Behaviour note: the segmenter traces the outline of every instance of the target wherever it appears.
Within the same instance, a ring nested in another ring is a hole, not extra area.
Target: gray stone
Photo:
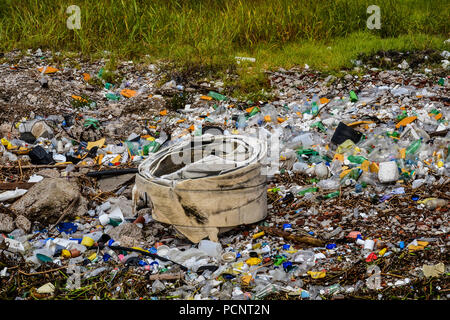
[[[21,229],[25,231],[26,232],[30,232],[31,230],[32,225],[30,221],[24,216],[23,215],[19,215],[16,219],[15,222],[16,226]]]
[[[120,242],[124,246],[137,246],[141,240],[143,242],[143,234],[142,229],[135,224],[127,222],[123,222],[118,226],[109,231],[108,235],[113,239]]]
[[[81,212],[86,208],[81,208],[86,205],[83,201],[77,185],[74,181],[70,181],[62,178],[47,178],[31,187],[25,195],[15,202],[14,202],[10,209],[18,214],[22,214],[30,220],[32,221],[36,220],[42,223],[55,223],[60,217],[66,209],[73,199],[79,198],[80,200],[75,207],[67,213],[67,218],[76,216],[77,213]]]
[[[9,215],[0,213],[0,232],[6,233],[10,233],[11,232],[15,229],[14,225],[14,221],[12,217]]]
[[[43,178],[60,178],[60,174],[58,170],[56,169],[43,169],[39,171],[35,174],[45,177]]]
[[[102,178],[98,179],[98,185],[100,189],[104,192],[110,192],[129,181],[135,178],[136,174],[132,173],[134,174],[126,174],[117,176],[109,177]]]
[[[121,197],[113,198],[109,198],[108,200],[111,204],[111,208],[118,206],[121,210],[125,218],[129,218],[133,217],[132,210],[132,201],[123,196],[119,196]]]

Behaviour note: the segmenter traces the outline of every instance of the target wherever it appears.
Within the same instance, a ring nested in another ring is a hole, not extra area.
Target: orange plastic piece
[[[417,119],[417,116],[410,116],[412,117],[407,117],[403,119],[395,125],[397,129],[401,127],[401,126],[405,126],[410,123]]]
[[[325,104],[329,102],[330,100],[325,97],[321,98],[319,100],[321,104]]]
[[[342,162],[344,161],[344,155],[342,154],[335,153],[337,154],[334,155],[334,159],[332,160],[338,160]]]
[[[84,73],[82,74],[85,81],[89,81],[91,78],[90,74],[88,73]]]
[[[47,74],[54,73],[60,70],[49,66],[45,69],[45,72],[43,73]],[[43,71],[45,67],[42,67],[37,69],[39,70],[37,71],[41,72]]]
[[[81,102],[87,103],[88,101],[80,96],[72,95],[71,97],[76,100],[80,101]]]
[[[369,167],[370,168],[370,172],[373,172],[378,173],[379,169],[379,166],[374,162],[372,162]]]
[[[121,95],[122,95],[128,98],[134,97],[136,95],[137,91],[128,89],[124,89],[121,91]]]

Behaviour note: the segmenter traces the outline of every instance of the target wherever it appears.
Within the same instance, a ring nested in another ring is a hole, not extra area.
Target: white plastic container
[[[208,255],[212,257],[216,257],[216,258],[220,257],[220,256],[222,252],[222,247],[220,243],[211,241],[209,240],[201,240],[198,245],[198,249],[204,252]]]

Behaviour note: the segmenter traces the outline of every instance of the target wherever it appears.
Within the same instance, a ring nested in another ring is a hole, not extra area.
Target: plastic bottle
[[[361,164],[366,160],[368,160],[362,156],[355,156],[351,155],[347,158],[350,162],[354,163]]]
[[[318,188],[316,187],[312,187],[304,189],[297,193],[300,195],[304,195],[308,193],[313,193],[318,191]]]
[[[334,191],[336,192],[333,192],[323,196],[325,199],[329,199],[337,197],[341,194],[340,193],[339,191]]]
[[[409,145],[409,146],[406,150],[406,155],[414,155],[420,147],[421,145],[421,139],[418,139]]]
[[[246,116],[243,114],[241,114],[240,116],[239,114],[236,125],[237,129],[244,129],[246,127],[247,123],[246,123],[247,121]]]
[[[317,184],[321,189],[326,190],[334,190],[339,189],[340,185],[339,181],[335,178],[329,178],[331,179],[322,180],[317,183]]]
[[[295,172],[304,172],[309,168],[308,164],[307,164],[304,162],[296,162],[295,164],[294,162],[293,169],[291,169]]]

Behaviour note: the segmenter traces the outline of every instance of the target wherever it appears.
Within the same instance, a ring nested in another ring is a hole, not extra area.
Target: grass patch
[[[443,41],[449,36],[450,4],[447,0],[341,0],[327,1],[305,0],[300,1],[286,0],[261,1],[237,0],[224,1],[218,0],[155,0],[151,1],[135,0],[72,1],[32,0],[3,0],[0,4],[0,50],[39,48],[66,52],[76,52],[91,59],[107,58],[106,70],[113,72],[119,59],[152,62],[160,60],[171,62],[172,71],[167,73],[167,78],[182,81],[198,80],[202,78],[221,79],[227,83],[230,93],[237,95],[256,94],[267,85],[261,70],[309,65],[314,68],[336,74],[342,69],[352,68],[352,59],[356,59],[360,53],[373,53],[379,50],[407,50],[444,49]],[[65,11],[69,5],[78,5],[81,10],[81,29],[68,30],[66,23],[70,15]],[[365,24],[370,15],[366,10],[368,6],[374,4],[380,7],[381,29],[369,30]],[[256,62],[246,62],[236,65],[235,56],[247,56],[256,58]],[[114,74],[104,81],[117,82],[120,75]],[[226,78],[231,71],[236,77]]]

